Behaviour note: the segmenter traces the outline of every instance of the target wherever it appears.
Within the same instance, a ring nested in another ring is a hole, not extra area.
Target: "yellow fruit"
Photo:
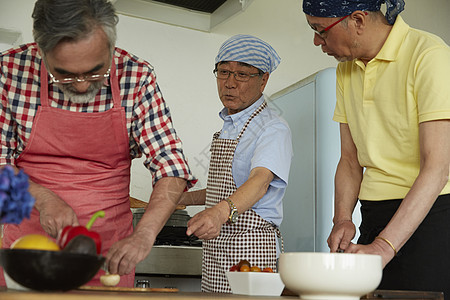
[[[22,237],[18,239],[11,245],[11,249],[28,249],[39,250],[58,251],[60,250],[59,246],[52,240],[48,237],[43,235],[35,234],[30,234]]]

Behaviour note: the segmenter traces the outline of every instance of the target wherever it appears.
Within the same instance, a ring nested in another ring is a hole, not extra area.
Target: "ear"
[[[267,72],[263,74],[262,77],[261,87],[260,89],[261,93],[263,92],[268,81],[269,77],[270,76],[268,72]]]
[[[359,11],[356,11],[351,14],[349,19],[354,22],[357,33],[361,33],[366,28],[368,19],[367,18],[368,13],[363,11],[357,10]]]

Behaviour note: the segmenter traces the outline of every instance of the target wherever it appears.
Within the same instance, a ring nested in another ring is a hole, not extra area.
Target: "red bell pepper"
[[[74,238],[79,235],[84,235],[90,238],[94,241],[96,246],[97,254],[101,254],[101,238],[98,232],[90,231],[90,230],[95,220],[99,217],[105,217],[105,211],[98,211],[93,215],[85,227],[83,226],[68,226],[64,227],[59,238],[57,242],[61,249],[64,249],[67,244]]]

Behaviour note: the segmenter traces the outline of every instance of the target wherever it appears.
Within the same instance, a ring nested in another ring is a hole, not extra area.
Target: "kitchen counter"
[[[51,292],[19,291],[8,289],[4,287],[0,287],[0,299],[3,300],[91,300],[100,300],[104,299],[113,300],[125,300],[134,299],[141,300],[145,299],[160,300],[174,299],[179,300],[204,299],[218,299],[247,300],[252,299],[275,300],[283,299],[290,300],[299,299],[297,296],[290,294],[278,297],[262,296],[251,296],[228,294],[205,293],[195,292],[190,293],[186,292],[124,292],[102,291],[96,291],[74,290],[66,292]],[[382,299],[386,300],[390,299],[403,300],[421,299],[444,300],[443,293],[434,292],[380,291],[376,291],[361,298],[362,299]]]
[[[227,294],[218,294],[194,292],[190,293],[186,292],[165,293],[155,292],[122,292],[100,291],[94,291],[74,290],[66,292],[36,292],[32,291],[28,292],[23,291],[7,290],[6,288],[0,287],[0,300],[62,300],[100,300],[104,299],[113,300],[128,300],[132,299],[141,300],[145,299],[158,300],[176,299],[179,300],[206,299],[221,299],[219,298],[236,300],[243,299],[262,299],[267,300],[278,299],[298,299],[298,297],[293,296],[271,297],[264,296],[264,297],[251,296]]]

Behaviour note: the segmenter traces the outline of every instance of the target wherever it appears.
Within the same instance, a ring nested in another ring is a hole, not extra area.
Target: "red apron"
[[[125,112],[121,105],[119,85],[115,70],[115,64],[113,59],[110,80],[114,107],[108,111],[96,113],[87,113],[75,112],[52,107],[48,98],[48,80],[46,68],[41,63],[41,104],[34,119],[31,136],[25,149],[16,161],[16,165],[30,176],[31,180],[51,190],[64,200],[75,212],[81,225],[86,225],[93,213],[99,210],[105,210],[105,217],[97,219],[91,229],[100,233],[102,240],[102,255],[106,255],[112,244],[132,233],[132,215],[129,204],[129,188],[131,159],[129,153],[129,139],[126,124]],[[30,219],[26,219],[19,225],[8,224],[4,226],[3,247],[8,248],[14,240],[24,235],[33,233],[46,234],[40,224],[39,213],[34,207]],[[134,287],[134,272],[122,277],[119,286]],[[101,270],[88,285],[100,285],[99,276],[105,273]],[[3,281],[3,272],[1,272],[0,281]]]

